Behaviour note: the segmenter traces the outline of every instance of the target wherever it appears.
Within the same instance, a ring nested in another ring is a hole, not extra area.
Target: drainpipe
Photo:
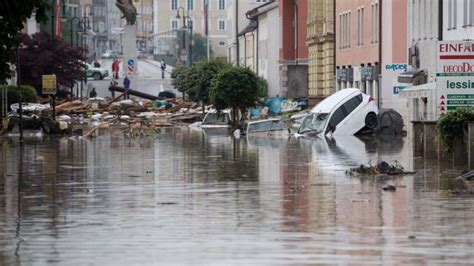
[[[234,19],[235,24],[235,28],[236,46],[236,62],[238,67],[240,63],[239,61],[240,59],[239,39],[238,32],[239,34],[238,28],[238,24],[239,20],[238,16],[239,12],[238,4],[238,0],[235,0],[235,21]]]
[[[333,94],[335,92],[337,88],[336,71],[336,55],[337,57],[336,49],[337,51],[336,42],[336,0],[334,0],[333,3],[333,92],[332,90]]]
[[[256,55],[255,66],[256,66],[255,68],[256,72],[255,70],[257,77],[259,74],[259,62],[258,64],[259,56],[259,39],[258,41],[259,33],[259,22],[257,17],[256,23],[257,21],[256,36],[256,40],[254,37],[254,41],[256,44],[256,49],[255,53]],[[253,32],[252,35],[254,35]]]
[[[379,33],[378,31],[379,36],[378,41],[379,39],[379,65],[378,63],[379,70],[379,74],[377,90],[377,97],[378,95],[377,103],[377,107],[380,108],[381,96],[381,92],[382,78],[381,74],[382,66],[382,14],[383,0],[379,0]]]
[[[438,0],[438,35],[438,40],[442,41],[443,39],[443,0]]]
[[[298,26],[299,28],[298,21],[298,7],[297,0],[293,0],[294,6],[294,25],[295,29],[294,36],[295,49],[294,53],[295,59],[295,65],[298,65],[298,30],[299,32]]]

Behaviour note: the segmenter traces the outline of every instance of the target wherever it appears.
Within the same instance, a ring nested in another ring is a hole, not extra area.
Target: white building
[[[248,24],[242,31],[238,33],[239,43],[239,61],[241,66],[249,67],[258,75],[266,79],[268,83],[268,96],[273,97],[277,95],[282,95],[280,88],[279,61],[278,61],[281,42],[280,31],[276,31],[275,28],[279,28],[280,19],[279,15],[278,2],[268,2],[247,12]]]
[[[445,10],[441,10],[439,5],[439,1],[425,0],[410,0],[408,3],[408,49],[408,71],[399,75],[398,82],[408,87],[404,91],[400,92],[400,96],[408,99],[409,120],[405,122],[414,121],[434,121],[437,119],[436,114],[436,58],[437,51],[436,50],[438,40],[442,40],[442,31],[439,26],[440,18],[440,11],[443,15],[443,21],[446,16]]]
[[[443,9],[444,13],[443,18],[443,40],[474,40],[474,0],[444,0],[443,3]]]
[[[238,33],[244,29],[248,25],[248,20],[246,17],[246,13],[251,10],[269,1],[270,0],[228,0],[227,17],[228,34],[229,34],[227,41],[227,56],[230,63],[236,64],[237,58],[240,57],[237,53],[237,37]]]

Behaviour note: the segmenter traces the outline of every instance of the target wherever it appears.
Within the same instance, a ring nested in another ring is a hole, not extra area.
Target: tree
[[[20,37],[24,47],[20,52],[20,66],[22,83],[34,86],[41,93],[42,81],[42,75],[52,74],[56,74],[57,78],[57,83],[68,87],[72,86],[74,82],[83,79],[84,75],[83,60],[84,62],[84,49],[71,46],[66,42],[61,39],[55,39],[53,47],[51,36],[47,33],[42,32],[30,36],[22,33]]]
[[[243,115],[247,109],[255,104],[261,95],[261,91],[259,83],[259,79],[254,72],[247,68],[232,66],[233,67],[228,67],[219,72],[219,73],[212,83],[212,89],[211,93],[214,106],[219,110],[232,107],[234,128],[238,126],[238,122],[236,118],[237,113],[240,109]]]
[[[203,61],[194,66],[196,72],[194,77],[193,82],[188,92],[188,94],[193,101],[202,103],[203,107],[203,111],[205,111],[204,108],[207,104],[211,103],[211,98],[210,93],[212,85],[213,80],[218,76],[219,72],[226,68],[231,66],[226,62],[219,60],[215,59],[210,61]]]
[[[194,44],[192,48],[192,62],[196,63],[207,59],[207,40],[201,35],[197,33],[193,33],[193,42]],[[214,53],[211,45],[210,50],[210,57],[212,57]]]
[[[172,82],[171,82],[174,88],[183,93],[183,95],[189,91],[195,81],[196,74],[196,70],[195,67],[190,67],[181,65],[177,67],[173,70],[171,74]]]
[[[45,0],[2,0],[0,3],[0,83],[11,77],[10,68],[9,64],[16,62],[16,48],[18,47],[19,41],[17,34],[23,27],[23,23],[26,19],[31,17],[33,10],[35,10],[36,20],[39,22],[46,20],[46,10],[51,7]]]

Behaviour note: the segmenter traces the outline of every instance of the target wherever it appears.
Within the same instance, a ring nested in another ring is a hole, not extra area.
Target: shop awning
[[[436,89],[436,82],[431,82],[425,84],[409,87],[399,92],[399,96],[402,98],[412,99],[424,97],[430,97],[430,96]]]

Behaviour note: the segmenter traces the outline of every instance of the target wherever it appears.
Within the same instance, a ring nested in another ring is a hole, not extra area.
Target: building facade
[[[337,30],[335,47],[336,51],[336,90],[353,87],[358,88],[362,91],[372,96],[380,103],[379,94],[380,55],[380,6],[378,0],[338,0],[336,4],[335,14],[336,18],[335,26]]]
[[[121,19],[122,14],[115,4],[115,1],[106,1],[107,7],[107,23],[108,45],[108,49],[116,51],[121,51],[121,35],[123,24],[125,24],[125,21]]]
[[[176,36],[176,32],[184,29],[188,31],[189,22],[192,24],[193,32],[204,35],[204,0],[161,0],[153,2],[157,5],[152,8],[156,15],[153,17],[155,30],[153,32],[153,43],[155,55],[160,54],[172,53],[175,47],[166,41],[168,38],[172,38]],[[227,10],[230,0],[209,0],[209,7],[208,12],[210,45],[215,57],[227,57],[227,42],[229,29],[227,23]],[[185,14],[188,18],[183,19],[183,13],[182,8]],[[177,17],[178,11],[180,16]]]
[[[410,0],[408,4],[408,71],[397,78],[400,84],[407,87],[399,95],[408,99],[408,121],[433,121],[437,120],[436,113],[436,105],[437,101],[436,96],[436,68],[437,42],[443,39],[443,33],[440,22],[445,19],[446,13],[440,5],[441,1]]]
[[[137,40],[137,47],[139,50],[148,52],[152,46],[150,40],[149,42],[150,37],[153,32],[153,0],[141,0],[136,6],[137,12],[138,13],[137,18],[136,26]]]
[[[106,0],[92,0],[93,10],[93,17],[94,17],[92,25],[92,32],[91,32],[94,44],[94,49],[96,58],[100,57],[100,55],[108,49],[108,45],[107,18],[108,14],[107,13],[107,7]]]
[[[238,62],[238,59],[241,58],[238,52],[238,34],[247,26],[248,20],[246,16],[247,12],[261,5],[273,1],[271,0],[228,0],[227,16],[228,36],[226,48],[227,48],[227,54],[228,62],[235,64],[241,64],[244,62]]]
[[[308,46],[308,67],[309,80],[308,87],[308,95],[310,99],[310,105],[314,105],[324,98],[333,93],[334,85],[334,8],[335,0],[313,0],[308,2],[307,35],[306,42]]]
[[[308,0],[279,0],[279,7],[281,39],[281,45],[279,53],[279,64],[280,86],[281,96],[292,97],[290,98],[304,97],[308,96],[308,48],[306,44],[307,32],[307,22]]]
[[[443,11],[444,9],[443,18],[443,40],[459,40],[474,41],[474,0],[444,0],[443,3]]]
[[[405,89],[405,85],[398,83],[398,76],[408,70],[408,41],[407,43],[408,26],[407,22],[408,16],[408,0],[399,0],[395,1],[383,1],[381,20],[383,30],[381,37],[382,46],[381,85],[381,92],[380,96],[381,102],[380,108],[390,108],[394,109],[401,114],[406,122],[408,118],[407,105],[406,99],[400,97],[399,92]]]
[[[268,86],[268,96],[273,97],[277,95],[281,95],[280,86],[279,65],[276,59],[279,55],[280,45],[281,42],[279,32],[274,30],[279,23],[279,18],[278,2],[270,1],[247,12],[245,16],[249,18],[247,26],[238,34],[239,42],[239,49],[240,65],[252,69],[258,75],[267,80]]]

